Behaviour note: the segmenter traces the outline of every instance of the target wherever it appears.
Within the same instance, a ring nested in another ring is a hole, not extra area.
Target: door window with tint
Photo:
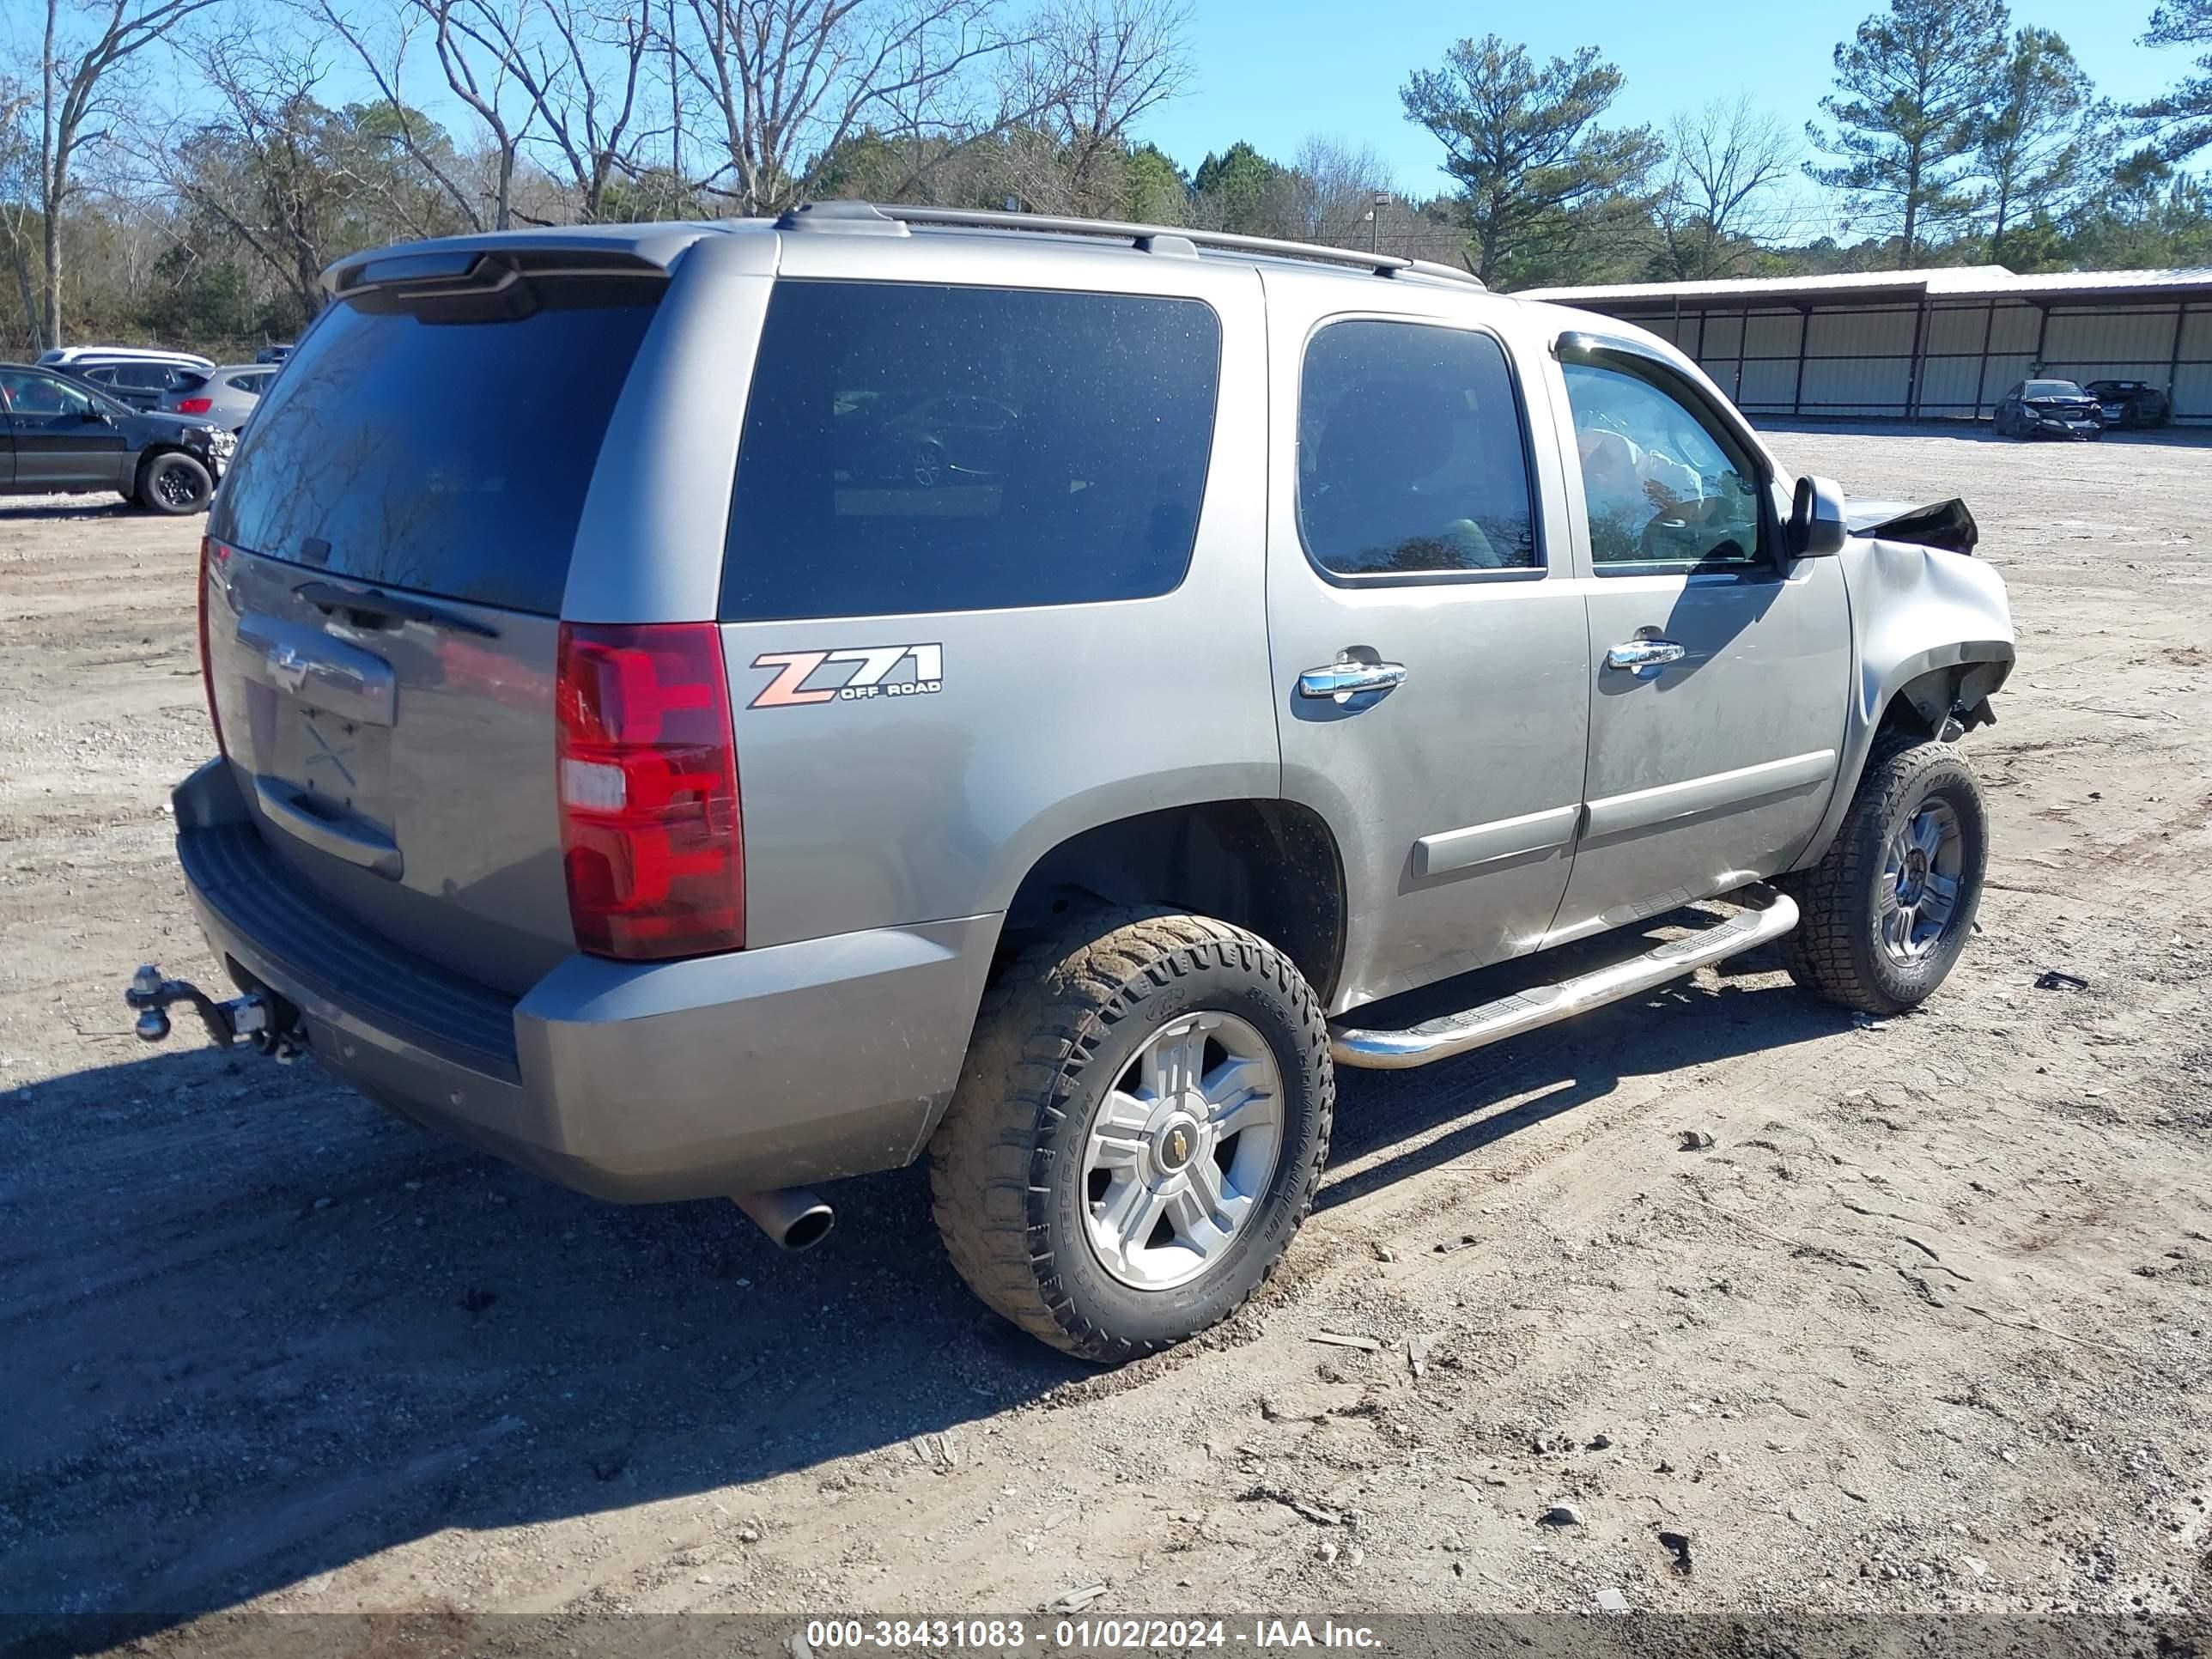
[[[1527,447],[1511,370],[1499,343],[1486,333],[1415,323],[1360,320],[1337,323],[1318,331],[1306,349],[1300,391],[1297,495],[1298,523],[1308,552],[1324,571],[1343,576],[1462,574],[1533,568],[1538,566]]]
[[[1563,366],[1573,418],[1595,564],[1599,574],[1654,568],[1736,569],[1765,562],[1758,470],[1736,443],[1651,375],[1614,363],[1570,362]]]
[[[27,425],[54,426],[82,423],[94,413],[95,406],[89,396],[55,378],[21,371],[0,372],[0,391],[4,391],[8,408],[17,422]]]
[[[1218,319],[1203,301],[1176,298],[882,283],[782,281],[769,301],[742,435],[727,538],[720,615],[731,621],[874,616],[1132,599],[1164,594],[1181,584],[1193,551],[1212,447],[1220,349]]]

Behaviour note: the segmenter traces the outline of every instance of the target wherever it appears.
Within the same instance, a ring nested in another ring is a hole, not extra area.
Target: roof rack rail
[[[1379,276],[1414,275],[1485,289],[1486,286],[1474,274],[1431,262],[1275,239],[1178,227],[996,210],[925,206],[875,205],[872,213],[895,223],[1012,230],[1126,240],[1146,252],[1187,257],[1200,247],[1363,269]],[[799,228],[780,221],[780,228]]]

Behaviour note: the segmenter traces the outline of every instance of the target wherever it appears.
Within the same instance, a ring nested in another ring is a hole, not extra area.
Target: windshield
[[[2029,398],[2078,398],[2087,396],[2079,385],[2069,380],[2042,380],[2026,382],[2023,396]]]

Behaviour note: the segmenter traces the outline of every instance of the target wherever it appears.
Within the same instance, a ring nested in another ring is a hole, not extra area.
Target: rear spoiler
[[[404,312],[428,323],[490,322],[529,318],[552,298],[546,283],[557,283],[573,296],[582,284],[592,291],[594,303],[651,302],[669,277],[664,266],[623,249],[463,246],[403,249],[381,252],[335,266],[324,282],[332,298],[374,313]]]
[[[1963,500],[1954,498],[1938,503],[1915,506],[1894,501],[1850,501],[1846,502],[1846,521],[1851,535],[1911,544],[1969,555],[1978,543],[1978,526]]]
[[[352,297],[373,288],[420,294],[484,292],[520,277],[543,275],[665,277],[681,252],[716,228],[699,223],[650,226],[619,237],[585,231],[514,232],[440,239],[372,250],[336,262],[321,274],[320,287],[333,299]]]

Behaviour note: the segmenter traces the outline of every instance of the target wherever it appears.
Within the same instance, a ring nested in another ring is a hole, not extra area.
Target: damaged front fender
[[[1989,564],[1960,552],[1856,529],[1838,556],[1850,607],[1856,666],[1836,787],[1819,830],[1792,867],[1802,869],[1820,860],[1848,811],[1876,734],[1893,708],[1900,705],[1932,732],[1954,716],[1968,727],[1990,719],[1987,701],[2004,682],[2015,661],[2015,633],[2002,579]],[[1962,503],[1946,503],[1959,511],[1944,520],[1954,532],[1973,525]],[[1901,515],[1887,511],[1869,515],[1885,527]],[[1852,503],[1854,521],[1862,509],[1889,505]]]

